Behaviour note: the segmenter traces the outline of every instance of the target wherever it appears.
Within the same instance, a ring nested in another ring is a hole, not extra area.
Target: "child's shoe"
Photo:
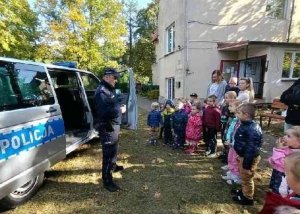
[[[235,196],[240,195],[242,194],[242,190],[240,189],[231,189],[231,194]]]
[[[206,157],[207,156],[212,153],[211,152],[210,149],[209,151],[208,149],[205,153]]]
[[[234,180],[230,179],[231,180],[227,180],[226,183],[230,185],[239,184],[241,184],[241,180],[239,179]]]
[[[241,205],[254,205],[254,203],[253,199],[250,199],[246,197],[242,194],[241,195],[237,195],[232,197],[232,200],[236,202]]]
[[[227,171],[229,167],[227,166],[229,165],[225,165],[221,167],[222,170]]]
[[[217,157],[217,153],[212,153],[206,156],[209,158],[216,158]]]
[[[231,180],[232,178],[232,173],[229,171],[227,171],[225,176],[221,175],[221,178],[224,180]]]

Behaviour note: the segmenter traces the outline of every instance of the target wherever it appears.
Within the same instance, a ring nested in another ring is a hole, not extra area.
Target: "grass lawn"
[[[6,213],[109,213],[139,213],[143,214],[150,213],[162,214],[167,213],[231,213],[257,213],[262,208],[264,192],[267,190],[271,169],[267,167],[266,160],[262,160],[256,180],[255,206],[250,207],[237,205],[232,202],[230,192],[231,186],[225,183],[220,177],[222,172],[220,168],[223,164],[217,159],[209,159],[200,155],[188,156],[181,151],[173,150],[160,144],[156,146],[147,145],[146,140],[148,136],[148,131],[146,125],[146,112],[140,109],[139,129],[135,131],[122,130],[120,137],[120,149],[118,163],[124,165],[126,169],[122,172],[114,174],[115,180],[123,190],[116,193],[110,193],[103,188],[100,175],[101,157],[101,147],[97,140],[84,145],[68,156],[66,160],[57,164],[46,174],[47,178],[41,190],[27,203]],[[273,139],[266,138],[264,158],[268,156],[267,152],[274,144]]]

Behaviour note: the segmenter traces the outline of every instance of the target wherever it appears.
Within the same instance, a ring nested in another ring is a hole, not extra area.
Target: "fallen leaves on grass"
[[[161,193],[159,192],[155,192],[154,197],[155,199],[159,199],[161,197]]]
[[[155,158],[157,159],[153,159],[151,162],[152,164],[159,163],[163,163],[166,161],[164,159],[160,158]]]

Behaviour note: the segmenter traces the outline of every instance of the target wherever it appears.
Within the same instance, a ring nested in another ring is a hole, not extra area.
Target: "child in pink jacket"
[[[185,152],[188,154],[194,154],[195,151],[197,147],[197,143],[198,143],[202,136],[202,120],[200,114],[201,107],[200,103],[198,103],[192,105],[191,112],[187,123],[186,130],[186,142],[187,148],[186,146]]]
[[[284,164],[285,162],[285,157],[287,156],[294,151],[299,150],[300,148],[300,128],[299,126],[295,126],[292,128],[287,130],[285,136],[282,138],[280,138],[276,141],[277,147],[273,148],[273,152],[271,157],[268,160],[271,165],[273,169],[269,187],[275,193],[285,196],[289,194],[289,190],[286,183],[285,174]]]

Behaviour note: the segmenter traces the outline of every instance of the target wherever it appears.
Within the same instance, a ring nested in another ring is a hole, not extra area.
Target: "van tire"
[[[44,178],[44,173],[41,173],[33,179],[29,181],[25,184],[14,191],[7,196],[0,200],[0,207],[6,208],[9,209],[14,208],[19,205],[24,203],[30,199],[38,190],[41,185],[43,184]]]

